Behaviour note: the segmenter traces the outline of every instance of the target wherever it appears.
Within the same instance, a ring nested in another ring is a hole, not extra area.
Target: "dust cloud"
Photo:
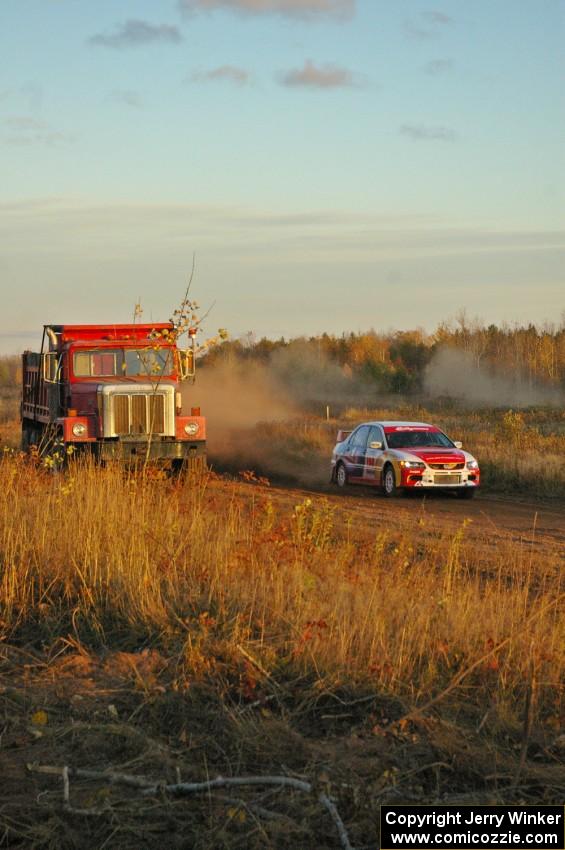
[[[260,363],[243,353],[228,352],[226,357],[199,367],[195,384],[183,388],[183,410],[198,406],[207,420],[208,455],[214,469],[235,474],[248,470],[269,478],[297,482],[306,486],[319,487],[328,484],[330,456],[336,434],[336,424],[324,422],[327,404],[332,418],[341,416],[347,407],[372,410],[385,407],[392,410],[408,403],[430,405],[447,397],[455,401],[463,408],[471,406],[515,408],[536,405],[557,405],[563,402],[563,393],[518,378],[514,380],[498,375],[486,367],[479,368],[471,355],[456,349],[443,349],[435,354],[425,370],[423,392],[408,397],[384,392],[375,382],[357,377],[306,341],[296,340],[284,348],[275,349]]]
[[[199,405],[207,421],[207,453],[212,466],[221,470],[236,473],[249,469],[264,475],[283,472],[278,468],[276,453],[269,451],[268,441],[259,425],[263,423],[273,423],[287,421],[297,416],[300,411],[266,365],[254,363],[241,358],[234,358],[201,368],[197,372],[196,384],[183,388],[183,411]]]
[[[367,399],[368,385],[353,378],[322,352],[313,351],[305,342],[297,341],[286,348],[274,351],[265,362],[261,363],[230,353],[227,358],[210,365],[203,365],[197,372],[196,385],[183,388],[183,410],[199,405],[207,419],[208,452],[212,465],[221,470],[237,473],[250,468],[258,474],[291,480],[310,486],[327,484],[329,472],[329,457],[336,433],[335,423],[326,427],[321,419],[329,405],[333,415],[345,406],[360,403],[360,392]],[[377,392],[373,386],[372,397],[376,398]]]
[[[275,381],[285,387],[290,399],[303,410],[321,412],[327,404],[333,409],[340,409],[348,405],[367,404],[376,400],[378,393],[376,386],[352,374],[350,369],[342,367],[326,355],[321,349],[316,350],[311,343],[297,339],[286,348],[275,350],[271,356],[269,367]]]
[[[200,406],[207,418],[210,440],[224,439],[227,431],[234,429],[251,428],[260,422],[285,420],[297,415],[300,411],[285,389],[266,366],[237,358],[232,361],[220,362],[209,367],[202,368],[198,371],[196,384],[183,390],[183,405],[185,409],[195,405]]]
[[[518,375],[513,379],[499,375],[485,367],[479,367],[470,353],[450,348],[444,348],[437,352],[427,366],[424,378],[424,395],[429,398],[448,397],[459,401],[463,406],[474,405],[493,407],[526,407],[536,405],[562,405],[565,397],[562,391],[530,382]]]

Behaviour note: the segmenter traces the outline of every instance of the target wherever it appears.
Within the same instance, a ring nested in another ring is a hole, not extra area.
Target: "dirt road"
[[[521,540],[548,539],[565,546],[565,507],[544,503],[506,499],[489,495],[478,495],[474,501],[462,502],[450,495],[436,494],[395,499],[390,501],[371,493],[360,496],[352,492],[345,497],[348,509],[362,509],[368,499],[372,500],[370,510],[376,515],[384,518],[391,515],[416,518],[422,514],[436,519],[439,523],[459,525],[463,518],[470,518],[481,535],[498,534],[506,531]],[[341,498],[339,494],[334,498]]]
[[[369,488],[350,486],[344,491],[339,491],[334,487],[324,487],[308,489],[281,485],[271,485],[268,489],[272,499],[284,503],[297,503],[306,498],[325,498],[337,506],[345,519],[348,515],[356,522],[379,525],[391,522],[408,526],[424,517],[427,525],[457,529],[466,518],[471,520],[465,535],[470,539],[476,538],[478,542],[495,544],[501,538],[539,547],[546,546],[558,551],[565,561],[565,504],[514,499],[479,493],[473,501],[461,501],[450,494],[435,493],[424,495],[419,494],[403,496],[389,500]]]

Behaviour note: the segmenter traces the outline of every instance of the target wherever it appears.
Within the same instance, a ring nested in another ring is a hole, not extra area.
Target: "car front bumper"
[[[425,469],[421,471],[405,467],[400,467],[400,486],[409,488],[428,489],[457,489],[478,488],[480,484],[480,473],[479,469],[470,470],[466,468],[449,470]]]

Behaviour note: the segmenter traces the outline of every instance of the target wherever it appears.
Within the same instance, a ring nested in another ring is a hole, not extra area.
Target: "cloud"
[[[415,141],[427,140],[448,142],[452,142],[456,141],[458,137],[456,132],[450,128],[442,126],[433,126],[418,124],[403,124],[399,130],[400,134],[408,137]]]
[[[186,13],[201,12],[210,12],[219,10],[230,11],[241,14],[252,15],[278,14],[282,16],[312,20],[324,17],[339,19],[349,19],[355,14],[356,0],[179,0],[180,9]]]
[[[353,87],[355,84],[353,73],[348,69],[333,65],[328,65],[321,67],[316,67],[310,60],[306,60],[303,68],[290,70],[281,76],[281,84],[288,87],[302,87],[322,89],[329,89]]]
[[[32,116],[11,116],[3,120],[4,125],[12,129],[25,131],[30,130],[45,130],[48,126],[45,122]]]
[[[227,81],[241,86],[250,82],[250,75],[248,71],[240,67],[229,65],[224,65],[207,71],[197,71],[190,75],[189,80],[193,82],[202,82]]]
[[[20,92],[28,100],[28,107],[30,111],[36,111],[41,109],[44,101],[44,93],[43,88],[40,84],[33,82],[27,82],[21,87]]]
[[[433,24],[447,25],[452,22],[452,18],[448,15],[440,11],[434,10],[429,11],[422,12],[422,17],[428,21]]]
[[[8,88],[0,91],[0,102],[4,100],[25,98],[27,102],[27,107],[31,112],[40,111],[43,104],[44,95],[42,87],[32,82],[29,82],[17,88]]]
[[[20,331],[0,331],[0,337],[4,339],[13,339],[30,338],[34,338],[38,336],[37,330],[22,330]]]
[[[38,144],[50,146],[67,143],[74,140],[72,136],[54,128],[46,122],[32,116],[22,115],[6,117],[2,122],[2,126],[6,131],[0,135],[0,141],[4,144],[16,146],[25,146]]]
[[[18,147],[28,146],[36,144],[40,145],[51,146],[62,144],[66,144],[72,141],[73,137],[63,132],[54,130],[52,131],[43,131],[31,133],[25,133],[7,135],[1,138],[2,143]]]
[[[359,303],[366,304],[367,323],[379,316],[380,290],[387,293],[386,326],[434,325],[466,303],[471,313],[488,316],[490,321],[516,320],[536,321],[559,314],[564,282],[565,231],[505,230],[457,225],[457,219],[429,215],[393,216],[335,210],[272,209],[173,203],[97,203],[81,198],[55,198],[0,201],[0,256],[5,269],[0,331],[41,327],[55,304],[64,304],[69,321],[113,321],[130,318],[132,306],[141,294],[146,316],[166,319],[184,290],[193,252],[198,254],[194,296],[201,295],[206,305],[216,298],[211,327],[228,326],[233,334],[253,328],[273,338],[325,331],[337,333],[359,326]],[[37,287],[37,279],[50,280],[50,287]],[[344,280],[352,281],[344,300]],[[271,280],[268,292],[263,282]],[[34,299],[25,298],[33,289]]]
[[[446,26],[452,23],[452,18],[444,13],[436,10],[422,12],[418,19],[405,21],[405,31],[412,37],[422,40],[434,39],[439,33],[441,27]]]
[[[115,102],[132,108],[142,108],[143,104],[142,98],[136,91],[130,90],[114,90],[110,96]]]
[[[437,76],[449,73],[453,70],[454,64],[451,59],[438,59],[427,62],[424,66],[424,71],[428,74],[435,76]]]
[[[90,37],[87,42],[93,45],[117,49],[158,43],[177,44],[182,41],[181,33],[176,26],[165,24],[152,24],[146,21],[135,19],[129,19],[117,28],[113,33],[99,33]]]
[[[436,32],[426,29],[419,24],[412,21],[405,21],[404,28],[408,35],[414,38],[422,40],[432,39],[436,36]]]
[[[92,245],[95,257],[100,247],[107,246],[110,256],[131,257],[132,248],[171,251],[178,250],[185,261],[196,243],[204,253],[225,252],[230,246],[253,260],[257,251],[272,250],[277,258],[284,258],[290,245],[310,261],[313,251],[321,257],[330,252],[333,258],[343,252],[348,260],[360,261],[365,255],[383,259],[410,259],[514,254],[539,256],[547,251],[565,252],[565,230],[501,230],[489,227],[455,226],[453,221],[424,215],[397,216],[323,209],[302,211],[259,209],[248,207],[178,203],[123,203],[97,204],[87,200],[55,197],[0,201],[0,245],[6,254],[33,238],[43,247],[50,250],[56,242],[65,257],[69,243],[75,240],[80,251]],[[557,283],[562,284],[564,265],[560,263]]]

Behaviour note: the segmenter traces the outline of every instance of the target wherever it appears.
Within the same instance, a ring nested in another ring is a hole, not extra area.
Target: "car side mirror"
[[[381,441],[374,441],[369,443],[369,448],[372,449],[382,449],[383,445]]]
[[[463,447],[463,443],[460,441],[454,441],[454,445],[457,449],[461,449]]]

